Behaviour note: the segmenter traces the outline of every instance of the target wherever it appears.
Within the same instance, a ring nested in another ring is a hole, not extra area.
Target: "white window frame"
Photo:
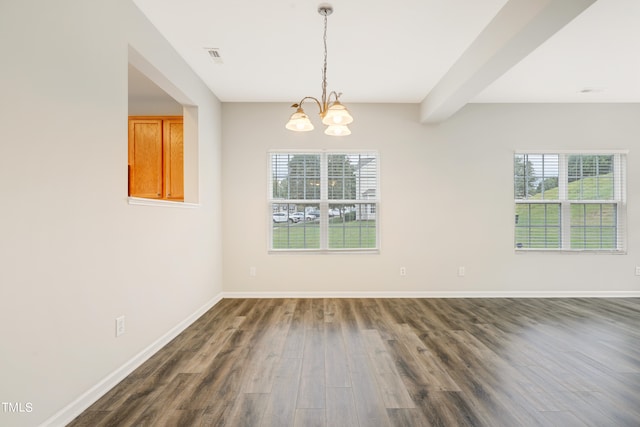
[[[520,248],[516,246],[515,235],[517,224],[514,224],[514,248],[517,253],[538,252],[545,252],[626,254],[627,248],[627,220],[626,197],[627,154],[628,150],[578,150],[574,151],[558,150],[518,150],[513,153],[512,161],[519,155],[558,155],[558,199],[540,199],[536,200],[514,199],[514,209],[519,204],[560,204],[560,240],[561,244],[559,248]],[[572,155],[612,155],[614,159],[614,200],[569,199],[568,192],[568,158]],[[571,206],[577,204],[594,204],[598,205],[611,204],[616,206],[616,228],[617,234],[616,241],[617,247],[613,249],[599,248],[595,249],[581,248],[571,248]],[[515,187],[515,170],[513,184]]]
[[[268,234],[268,253],[323,253],[327,254],[338,253],[372,253],[377,254],[380,250],[380,158],[378,150],[298,150],[274,149],[268,151],[267,160],[267,200]],[[320,212],[319,222],[320,226],[320,243],[319,248],[287,248],[279,249],[273,247],[273,222],[272,217],[274,204],[294,204],[302,202],[297,199],[278,199],[273,197],[273,181],[272,156],[281,154],[302,155],[320,155],[320,184],[321,190],[319,199],[305,199],[303,204],[318,204]],[[356,155],[354,154],[370,155],[375,156],[376,161],[375,170],[375,197],[370,199],[328,199],[328,157],[332,155]],[[375,205],[375,248],[329,248],[329,206],[337,204]]]

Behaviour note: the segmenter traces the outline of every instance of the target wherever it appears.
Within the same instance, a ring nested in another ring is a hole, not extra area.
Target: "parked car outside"
[[[275,212],[277,213],[273,213],[273,222],[276,223],[280,223],[289,221],[293,222],[293,220],[291,220],[286,212]]]
[[[306,212],[305,217],[306,220],[314,220],[319,219],[320,215],[320,211],[318,210],[311,210]]]
[[[290,220],[291,220],[294,222],[304,221],[305,217],[304,213],[302,212],[295,212],[289,216]]]

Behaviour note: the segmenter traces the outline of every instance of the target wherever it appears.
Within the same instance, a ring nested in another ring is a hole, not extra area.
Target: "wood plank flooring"
[[[640,299],[224,299],[77,418],[69,426],[270,426],[274,427],[481,426],[640,426]]]

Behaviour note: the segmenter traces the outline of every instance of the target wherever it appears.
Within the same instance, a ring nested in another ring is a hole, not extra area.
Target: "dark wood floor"
[[[640,299],[225,299],[217,305],[70,424],[74,426],[328,426],[412,426],[640,426]]]

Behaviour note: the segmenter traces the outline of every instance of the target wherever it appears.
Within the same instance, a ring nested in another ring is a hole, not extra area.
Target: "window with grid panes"
[[[515,229],[515,248],[519,250],[596,251],[607,252],[624,252],[626,248],[626,191],[625,187],[626,159],[624,152],[610,153],[515,153],[514,160]]]
[[[270,152],[269,157],[269,213],[272,225],[270,235],[270,249],[276,251],[369,251],[378,249],[378,223],[377,219],[378,191],[378,154],[373,152]]]

